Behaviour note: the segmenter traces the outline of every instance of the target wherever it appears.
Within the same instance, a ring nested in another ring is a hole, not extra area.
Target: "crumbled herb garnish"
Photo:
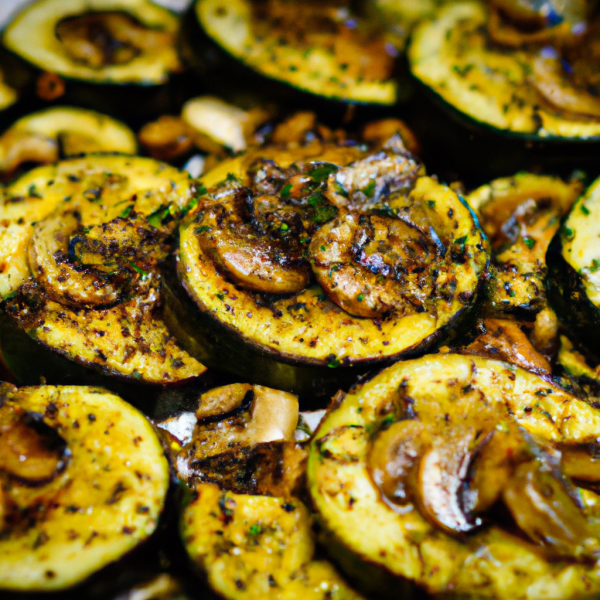
[[[182,217],[186,215],[198,205],[198,198],[194,198],[188,202],[181,210]]]
[[[226,180],[228,182],[235,183],[239,183],[239,182],[238,178],[232,173],[230,171],[227,175]]]
[[[28,195],[31,197],[42,198],[42,195],[37,191],[36,186],[35,184],[30,185],[30,186],[28,190]]]
[[[129,265],[139,274],[145,279],[145,278],[149,277],[150,274],[142,269],[137,265],[131,261],[129,259],[128,261]]]
[[[320,250],[324,252],[326,251],[326,247],[323,245],[321,245],[320,248]]]
[[[370,198],[373,197],[375,191],[376,185],[376,184],[375,180],[372,180],[364,189],[363,191],[366,196]]]
[[[592,261],[592,265],[589,270],[591,271],[589,272],[597,272],[600,268],[600,261],[596,260],[598,259],[593,259]]]
[[[292,184],[286,184],[282,189],[279,195],[283,198],[289,198],[292,188]]]
[[[434,207],[436,203],[436,201],[434,200],[427,200],[427,205],[430,207]]]
[[[281,223],[280,228],[281,231],[288,231],[289,229],[289,228],[288,224],[284,222],[285,223]]]
[[[201,226],[197,228],[196,227],[195,233],[198,234],[205,232],[208,232],[212,229],[208,226]]]
[[[131,213],[133,209],[134,205],[133,204],[128,206],[120,213],[122,214],[118,215],[122,218],[128,218]]]
[[[523,241],[528,248],[531,249],[535,246],[535,242],[536,243],[534,239],[530,237],[525,237],[524,236]]]
[[[316,183],[320,183],[326,180],[332,173],[336,173],[338,171],[338,167],[336,165],[329,163],[325,163],[317,166],[312,169],[308,172],[309,177]]]
[[[357,298],[358,301],[361,302],[364,300],[364,293],[363,295],[362,293],[358,295]]]
[[[581,210],[586,216],[590,214],[590,210],[583,204],[581,204]]]
[[[330,368],[336,368],[341,364],[341,360],[337,359],[339,358],[334,358],[326,365]]]

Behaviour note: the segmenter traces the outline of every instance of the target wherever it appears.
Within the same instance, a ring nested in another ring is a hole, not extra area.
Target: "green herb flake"
[[[131,213],[133,209],[134,205],[133,204],[128,206],[118,215],[122,218],[128,218]]]
[[[597,272],[600,268],[600,261],[596,259],[593,259],[592,261],[592,265],[589,270],[591,271],[589,272]]]
[[[201,226],[197,228],[196,228],[195,232],[196,234],[200,234],[206,232],[208,232],[212,229],[208,226]]]
[[[42,198],[42,194],[41,194],[37,191],[35,183],[29,186],[28,193],[29,197]]]
[[[464,246],[468,238],[468,236],[466,235],[454,240],[454,244],[456,245],[460,245]]]
[[[287,223],[282,223],[280,227],[280,230],[283,231],[288,231],[289,229],[289,227]]]
[[[324,163],[315,167],[308,172],[309,177],[316,183],[320,183],[324,181],[332,174],[337,172],[339,168],[335,165],[330,163]]]
[[[362,302],[364,299],[364,293],[363,295],[362,293],[357,296],[357,301]]]
[[[233,173],[229,172],[226,177],[226,181],[232,183],[239,183],[239,181],[238,179]]]
[[[435,206],[436,202],[435,200],[427,200],[427,205],[432,208]]]
[[[321,244],[320,249],[321,251],[325,252],[326,250],[326,246],[322,245]]]
[[[364,189],[363,191],[365,195],[369,198],[373,197],[375,191],[376,185],[375,179],[374,181],[373,179]]]
[[[292,188],[292,184],[286,184],[282,189],[280,193],[281,197],[286,199],[290,197],[291,192]]]
[[[590,214],[590,210],[583,204],[581,204],[581,212],[586,216]]]
[[[256,536],[262,533],[263,529],[260,525],[256,524],[254,524],[249,528],[248,532],[250,536]]]
[[[341,360],[337,359],[339,358],[334,358],[326,365],[330,368],[336,368],[341,365]]]
[[[532,250],[535,245],[535,243],[536,243],[534,239],[530,237],[525,237],[524,236],[523,241],[528,248]]]
[[[129,259],[128,261],[129,265],[139,274],[141,275],[143,279],[146,279],[150,274],[142,269],[137,265],[131,261]]]

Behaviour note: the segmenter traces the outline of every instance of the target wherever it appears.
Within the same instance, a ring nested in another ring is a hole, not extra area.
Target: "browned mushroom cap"
[[[476,437],[476,431],[470,428],[461,431],[452,431],[444,441],[429,448],[421,458],[417,481],[416,500],[422,514],[435,526],[450,534],[460,534],[469,532],[481,525],[481,520],[464,510],[462,499],[463,488],[472,458]]]
[[[104,306],[114,304],[126,298],[134,287],[147,287],[153,284],[153,267],[164,258],[165,252],[161,245],[164,238],[159,231],[147,225],[146,220],[132,215],[126,219],[118,217],[107,223],[83,228],[79,209],[84,207],[75,201],[59,208],[35,226],[28,250],[28,255],[30,267],[38,283],[42,285],[49,298],[67,305]]]
[[[99,68],[106,65],[116,65],[128,63],[142,51],[173,45],[173,34],[166,32],[147,28],[125,13],[113,11],[113,12],[92,13],[68,18],[61,21],[56,28],[56,36],[63,45],[66,52],[76,61],[93,68]]]
[[[65,465],[65,443],[55,431],[33,416],[26,413],[10,403],[6,402],[0,408],[0,470],[24,483],[34,485],[47,482],[53,478]]]
[[[600,528],[589,521],[569,493],[566,483],[539,461],[534,460],[519,465],[505,485],[502,496],[505,503],[520,529],[534,542],[553,555],[573,558],[579,560],[589,560],[596,561],[600,556]]]
[[[424,426],[416,420],[404,420],[395,423],[376,437],[370,448],[368,458],[368,469],[374,481],[379,488],[383,497],[394,505],[405,505],[412,501],[409,480],[427,443]]]
[[[358,161],[346,167],[341,168],[328,177],[325,195],[332,204],[340,209],[357,210],[365,210],[371,206],[379,203],[392,194],[407,192],[411,190],[418,175],[422,173],[420,165],[405,148],[400,135],[395,134],[384,144],[380,152]]]
[[[309,284],[310,270],[299,252],[295,257],[281,237],[269,234],[261,236],[243,217],[243,207],[244,193],[243,188],[233,202],[205,207],[196,230],[202,248],[212,259],[219,268],[241,287],[260,292],[281,294],[299,292]]]
[[[320,285],[332,300],[350,314],[362,317],[374,318],[391,311],[401,316],[423,311],[425,302],[433,295],[435,280],[430,270],[438,257],[438,247],[417,228],[399,219],[374,215],[369,216],[346,213],[327,223],[313,236],[309,248],[309,254],[313,271]]]

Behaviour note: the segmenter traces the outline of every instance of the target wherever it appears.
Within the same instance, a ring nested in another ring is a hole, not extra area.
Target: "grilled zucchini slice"
[[[53,107],[23,117],[14,123],[0,138],[0,171],[11,174],[23,163],[45,163],[55,162],[60,158],[66,158],[84,154],[107,152],[116,152],[126,154],[137,154],[137,143],[135,135],[126,125],[106,115],[92,111],[74,107]]]
[[[536,69],[563,69],[559,58],[548,58],[548,52],[537,54],[535,49],[513,49],[493,44],[487,27],[491,15],[483,2],[465,1],[444,6],[431,21],[424,22],[415,30],[408,53],[411,70],[414,76],[432,91],[443,104],[455,113],[475,123],[516,136],[534,139],[561,139],[594,140],[600,138],[600,121],[597,115],[578,112],[577,106],[571,113],[540,98],[539,86],[531,83],[532,65]],[[562,94],[579,95],[567,80],[569,76],[566,72],[551,77],[562,79]]]
[[[545,284],[547,270],[545,260],[547,248],[559,226],[560,220],[569,210],[583,189],[583,181],[575,176],[567,183],[558,177],[522,172],[512,177],[500,178],[480,187],[468,195],[467,200],[477,215],[484,231],[490,240],[494,253],[482,311],[487,315],[515,317],[530,321],[547,306]]]
[[[583,510],[572,497],[567,474],[584,487],[577,477],[595,478],[593,452],[600,429],[600,412],[585,401],[573,397],[541,377],[499,361],[441,353],[398,363],[352,391],[327,414],[311,443],[307,475],[310,494],[322,524],[329,532],[330,549],[344,560],[354,557],[344,570],[356,571],[356,558],[378,565],[401,580],[410,579],[431,593],[463,598],[545,598],[549,593],[564,599],[596,594],[600,584],[594,562],[598,551],[597,494],[580,489]],[[501,495],[524,535],[516,536],[501,515],[490,509]],[[563,534],[548,532],[561,514]],[[551,510],[539,490],[543,486],[555,504]],[[575,457],[582,460],[583,469],[574,467]],[[542,518],[535,511],[549,509]]]
[[[4,46],[44,76],[38,82],[38,95],[49,101],[61,97],[62,104],[72,104],[91,108],[114,115],[122,115],[136,121],[143,116],[164,113],[174,109],[179,96],[175,89],[166,85],[182,68],[175,42],[179,27],[179,19],[174,13],[148,0],[76,0],[66,3],[61,0],[38,0],[21,11],[5,30],[3,37]]]
[[[206,575],[209,583],[220,595],[230,600],[249,598],[266,598],[360,600],[361,596],[351,589],[328,561],[314,559],[315,545],[311,533],[311,517],[305,505],[296,498],[245,495],[222,491],[214,484],[199,484],[195,491],[195,498],[185,509],[182,516],[182,535],[190,558]]]
[[[45,361],[30,362],[27,356],[33,340],[50,351],[83,365],[139,383],[171,384],[199,377],[206,369],[183,350],[169,333],[161,317],[161,261],[168,248],[167,242],[178,218],[195,201],[187,175],[154,160],[134,157],[92,155],[33,169],[6,189],[2,206],[3,224],[1,249],[3,271],[0,277],[0,292],[6,301],[4,310],[10,326],[4,328],[2,347],[4,359],[20,380],[37,383],[41,374],[51,382],[61,378]],[[27,336],[21,344],[15,333],[15,325]]]
[[[169,469],[160,443],[150,423],[135,409],[118,397],[101,388],[44,386],[18,389],[4,383],[0,391],[0,443],[2,447],[2,536],[0,542],[0,590],[47,591],[64,589],[77,584],[106,565],[118,560],[152,534],[157,526],[169,484]]]
[[[182,534],[189,556],[217,593],[230,600],[246,598],[330,598],[359,600],[360,596],[351,589],[328,562],[316,559],[311,516],[306,506],[296,496],[303,491],[306,451],[293,441],[298,415],[298,400],[291,394],[255,385],[232,384],[211,390],[201,396],[195,415],[169,419],[158,425],[169,437],[171,450],[183,445],[175,460],[178,475],[193,491],[192,500],[185,506],[181,520]]]
[[[600,255],[597,242],[599,233],[597,224],[600,217],[600,179],[597,179],[576,202],[550,244],[547,255],[549,273],[548,282],[548,295],[551,303],[560,318],[570,331],[595,353],[600,351],[598,336],[600,329],[600,282],[598,273],[600,266]]]
[[[194,213],[180,227],[177,271],[186,294],[180,292],[168,281],[166,320],[187,350],[207,364],[262,384],[310,397],[332,393],[375,364],[423,351],[449,334],[474,303],[488,259],[487,245],[472,212],[452,190],[431,178],[422,175],[413,158],[387,147],[370,153],[364,147],[331,145],[316,151],[311,146],[289,151],[272,148],[249,153],[224,162],[201,178],[207,193]],[[422,302],[400,273],[411,272],[412,252],[428,264],[413,265],[423,289],[431,289],[431,301]],[[352,231],[356,230],[357,246],[363,245],[363,268],[351,258]],[[406,284],[405,292],[414,304],[402,304],[400,289]],[[374,228],[361,239],[358,232],[363,226]],[[401,247],[406,238],[412,246],[406,255]],[[263,214],[266,230],[254,224]],[[222,360],[224,347],[229,352],[227,361]],[[364,246],[371,235],[373,246]],[[276,208],[260,208],[269,202]],[[383,265],[389,259],[394,268]]]
[[[221,62],[221,70],[226,63],[234,70],[236,60],[246,67],[235,71],[250,81],[249,75],[253,71],[263,77],[254,76],[254,92],[263,88],[273,91],[280,97],[293,98],[292,89],[338,102],[360,104],[391,105],[395,103],[398,95],[397,85],[393,78],[395,56],[403,45],[403,37],[380,28],[375,29],[374,24],[350,14],[347,9],[338,10],[335,6],[321,6],[305,2],[296,4],[274,1],[252,3],[247,0],[228,2],[221,0],[198,0],[195,5],[196,17],[205,34],[225,57],[229,55],[234,61]],[[204,52],[202,58],[204,68],[209,67],[208,62],[216,58],[214,48],[211,54]],[[213,64],[215,78],[223,79],[223,70],[219,73]],[[272,79],[285,84],[282,89],[273,86]],[[271,102],[274,95],[267,93]]]

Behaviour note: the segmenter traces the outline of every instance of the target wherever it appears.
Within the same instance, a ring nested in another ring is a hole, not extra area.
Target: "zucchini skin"
[[[164,319],[168,327],[185,350],[208,367],[258,384],[295,393],[310,404],[311,399],[323,400],[328,398],[341,388],[346,389],[355,383],[357,377],[366,373],[370,369],[358,367],[351,368],[342,366],[335,368],[321,367],[308,364],[302,365],[275,356],[248,343],[218,320],[207,315],[198,308],[185,288],[179,282],[174,274],[177,268],[175,264],[172,269],[166,269],[163,282],[165,297]]]
[[[347,121],[349,117],[360,122],[395,116],[399,105],[407,101],[412,93],[413,87],[405,61],[397,59],[393,77],[397,82],[397,101],[392,105],[364,103],[322,96],[296,87],[288,83],[264,75],[231,55],[206,33],[199,23],[193,6],[182,16],[182,33],[181,40],[183,57],[197,73],[209,93],[215,94],[229,102],[247,108],[258,105],[276,105],[287,112],[311,110],[318,113],[321,120],[331,126],[340,126]]]
[[[222,322],[199,309],[185,283],[177,280],[174,274],[179,269],[177,264],[165,270],[163,282],[165,298],[164,319],[167,326],[184,350],[209,368],[238,379],[243,379],[262,385],[290,392],[299,396],[305,407],[319,407],[340,389],[346,390],[365,377],[370,377],[380,370],[398,360],[416,357],[435,350],[438,345],[454,338],[469,323],[477,312],[477,302],[465,307],[455,314],[452,320],[416,345],[386,359],[354,360],[352,367],[342,364],[334,368],[321,364],[311,364],[308,360],[304,363],[273,352],[268,352],[237,333]],[[480,289],[484,278],[480,279]]]
[[[207,372],[198,377],[168,385],[159,385],[146,383],[105,370],[99,365],[84,366],[64,356],[58,351],[44,346],[22,330],[4,310],[0,308],[0,357],[19,385],[35,386],[43,382],[54,385],[85,385],[103,387],[113,392],[148,414],[153,415],[176,409],[191,402],[204,390],[212,386],[217,379],[211,374]]]
[[[513,133],[497,129],[468,117],[442,99],[433,91],[413,76],[414,95],[403,109],[403,117],[410,125],[421,145],[421,156],[429,171],[438,174],[442,180],[452,181],[459,178],[470,188],[475,188],[491,180],[521,171],[526,171],[557,174],[567,179],[574,170],[583,170],[593,179],[600,174],[600,165],[597,159],[600,147],[600,142],[592,140],[581,140],[550,138]]]
[[[576,271],[564,258],[562,252],[561,232],[559,230],[551,242],[546,255],[548,274],[546,281],[548,299],[562,322],[570,332],[590,350],[595,353],[600,353],[600,340],[597,333],[600,329],[600,310],[591,302],[586,293],[582,280]]]

